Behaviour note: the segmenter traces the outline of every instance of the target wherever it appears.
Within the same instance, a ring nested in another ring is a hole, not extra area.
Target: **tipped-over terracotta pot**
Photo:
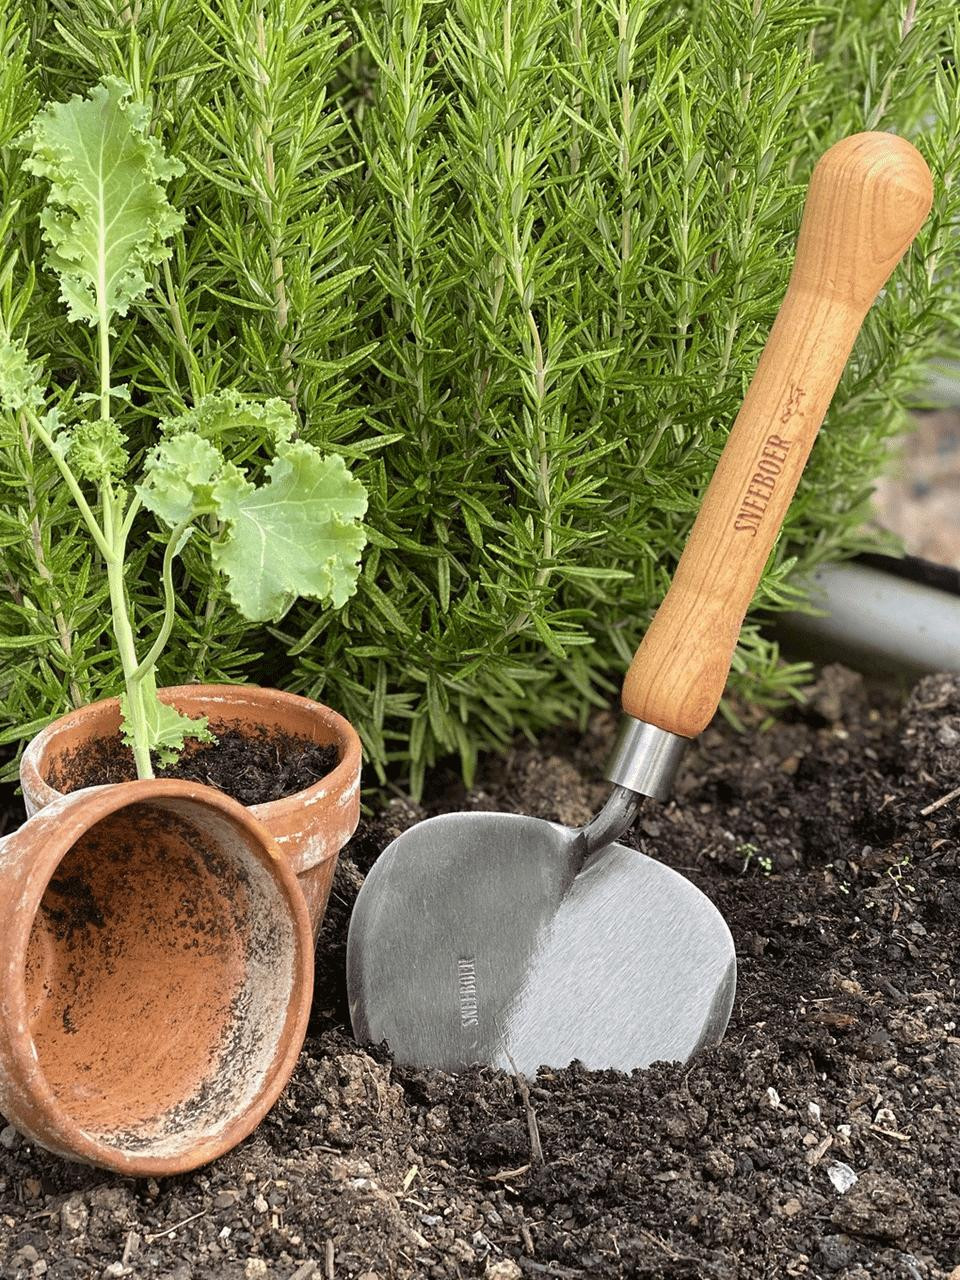
[[[295,877],[271,837],[243,806],[207,787],[185,781],[158,780],[84,789],[53,803],[0,843],[0,1112],[23,1133],[55,1153],[131,1175],[154,1176],[187,1171],[219,1156],[251,1132],[275,1101],[292,1073],[307,1028],[314,968],[311,926]]]
[[[160,698],[192,717],[207,716],[213,733],[230,729],[254,733],[274,730],[336,747],[339,759],[333,770],[310,787],[277,801],[251,806],[249,811],[266,827],[288,859],[299,880],[316,934],[324,915],[338,855],[359,822],[361,750],[359,736],[348,721],[328,707],[303,697],[252,685],[189,685],[160,689]],[[81,708],[52,723],[32,740],[21,759],[20,778],[28,813],[34,813],[84,781],[77,774],[78,750],[90,739],[117,736],[120,725],[119,701],[113,697]]]

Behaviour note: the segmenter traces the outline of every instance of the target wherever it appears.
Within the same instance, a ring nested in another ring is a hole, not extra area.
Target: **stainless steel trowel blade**
[[[720,913],[700,890],[678,873],[624,845],[611,843],[584,863],[580,832],[539,819],[511,814],[470,813],[436,817],[420,823],[391,843],[371,870],[358,896],[348,939],[348,984],[354,1033],[362,1042],[387,1042],[399,1063],[460,1070],[480,1061],[532,1076],[540,1065],[563,1067],[576,1058],[588,1067],[628,1070],[659,1060],[681,1060],[721,1038],[730,1015],[737,977],[733,939]]]

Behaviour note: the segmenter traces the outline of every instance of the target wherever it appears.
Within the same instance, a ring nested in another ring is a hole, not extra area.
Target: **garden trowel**
[[[731,1011],[737,974],[733,941],[722,916],[704,894],[677,872],[616,841],[631,827],[644,797],[666,798],[687,742],[701,732],[716,712],[745,615],[865,314],[916,234],[932,203],[931,177],[922,157],[909,143],[892,135],[865,132],[838,143],[823,156],[811,178],[790,284],[754,377],[709,486],[671,585],[629,668],[622,693],[623,725],[607,772],[613,791],[598,817],[579,830],[528,816],[472,812],[433,817],[404,832],[381,854],[358,895],[348,941],[348,984],[354,1032],[360,1041],[386,1041],[400,1063],[456,1070],[481,1062],[525,1074],[578,1059],[591,1068],[634,1069],[658,1060],[682,1060],[722,1037]]]

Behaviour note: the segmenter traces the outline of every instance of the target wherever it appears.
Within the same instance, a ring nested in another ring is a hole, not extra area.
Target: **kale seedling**
[[[130,399],[129,387],[111,384],[111,324],[148,292],[152,271],[170,257],[169,240],[185,220],[168,202],[164,184],[183,170],[149,132],[148,112],[123,82],[108,77],[88,95],[42,109],[24,138],[27,171],[49,183],[41,224],[48,244],[48,264],[57,274],[70,319],[96,328],[99,391],[75,397],[44,385],[40,362],[32,361],[9,299],[13,260],[4,265],[0,278],[6,302],[0,327],[0,410],[24,424],[52,455],[106,567],[113,627],[123,672],[123,734],[133,751],[139,777],[153,777],[152,755],[163,765],[174,760],[188,738],[211,739],[206,720],[185,717],[157,697],[156,664],[170,636],[175,616],[174,561],[200,521],[207,521],[213,565],[224,575],[230,597],[242,616],[252,621],[276,620],[299,595],[340,607],[355,590],[365,536],[361,522],[367,503],[366,491],[337,455],[325,456],[296,436],[297,418],[283,400],[246,401],[234,390],[207,396],[192,409],[158,422],[159,442],[146,453],[138,481],[128,480],[132,459],[112,406]],[[142,657],[125,579],[128,545],[136,518],[146,508],[166,527],[162,572],[163,610],[160,630]],[[257,438],[269,440],[274,454],[259,485],[223,453],[255,431]]]

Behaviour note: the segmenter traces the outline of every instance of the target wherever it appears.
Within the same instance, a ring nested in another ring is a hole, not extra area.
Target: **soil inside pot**
[[[248,806],[275,801],[309,788],[338,764],[337,746],[263,729],[256,733],[212,726],[217,738],[216,742],[190,744],[175,764],[155,769],[158,777],[190,780],[210,785]],[[54,764],[50,771],[49,783],[64,793],[84,787],[134,780],[137,775],[132,751],[118,737],[93,739]]]
[[[599,715],[585,735],[561,734],[486,763],[476,788],[467,795],[451,775],[429,778],[428,808],[397,799],[362,827],[341,858],[320,942],[313,1021],[298,1071],[281,1101],[249,1141],[208,1170],[160,1183],[134,1183],[65,1164],[0,1131],[0,1267],[5,1277],[28,1276],[39,1259],[55,1277],[87,1277],[123,1261],[131,1277],[304,1280],[369,1276],[392,1280],[603,1280],[607,1277],[854,1280],[945,1280],[960,1263],[960,801],[929,808],[960,784],[960,678],[935,676],[919,684],[906,707],[840,669],[827,669],[812,700],[770,730],[737,734],[718,722],[690,753],[673,803],[647,806],[628,841],[691,877],[723,910],[737,942],[740,972],[733,1018],[724,1042],[685,1066],[661,1065],[629,1077],[572,1067],[541,1073],[525,1095],[510,1076],[480,1068],[461,1077],[397,1068],[382,1049],[357,1046],[350,1037],[344,980],[346,923],[363,875],[389,840],[426,813],[459,807],[512,809],[577,824],[594,812],[608,791],[600,776],[616,717]]]

